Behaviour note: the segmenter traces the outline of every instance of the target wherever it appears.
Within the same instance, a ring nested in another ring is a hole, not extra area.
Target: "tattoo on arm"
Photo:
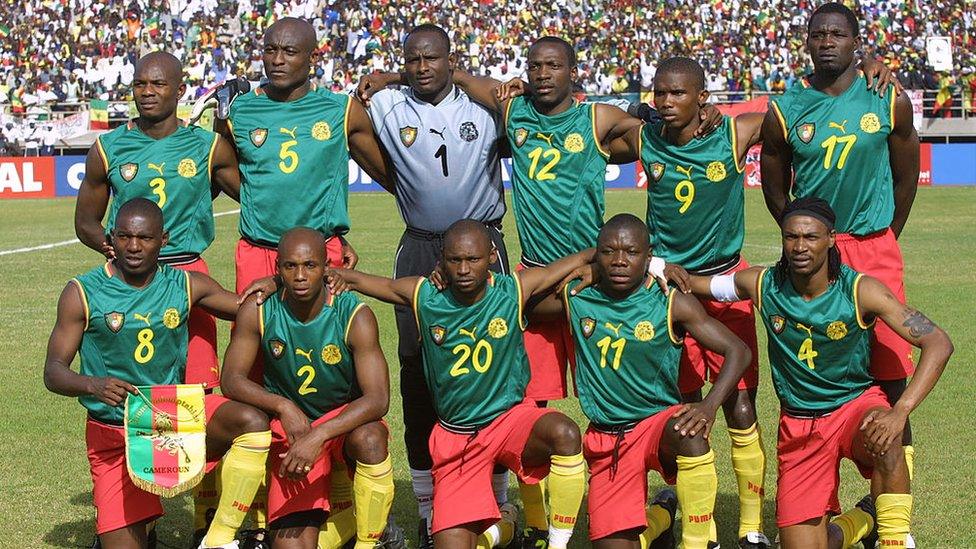
[[[916,339],[929,334],[935,330],[935,324],[919,311],[908,307],[906,314],[906,319],[902,324],[908,329],[911,336]]]

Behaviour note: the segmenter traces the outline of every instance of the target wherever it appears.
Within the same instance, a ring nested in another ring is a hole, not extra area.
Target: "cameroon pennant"
[[[203,384],[188,385],[161,385],[136,387],[138,394],[127,394],[124,414],[126,461],[129,475],[136,486],[148,492],[166,497],[174,496],[193,487],[200,482],[205,471],[206,460],[205,399]]]

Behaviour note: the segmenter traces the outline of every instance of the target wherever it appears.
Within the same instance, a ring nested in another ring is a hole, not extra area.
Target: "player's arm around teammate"
[[[292,229],[281,238],[277,268],[283,287],[260,307],[255,298],[246,300],[237,317],[237,326],[229,344],[221,384],[226,395],[251,404],[273,416],[272,479],[269,488],[269,517],[274,547],[315,548],[319,538],[319,528],[331,506],[328,497],[329,475],[336,460],[355,460],[354,490],[357,548],[372,547],[384,529],[393,497],[392,466],[387,448],[388,431],[382,419],[389,407],[389,383],[386,363],[378,341],[378,327],[372,311],[350,295],[332,296],[322,283],[326,267],[324,236],[310,229]],[[248,374],[259,352],[265,359],[265,387],[250,380]]]

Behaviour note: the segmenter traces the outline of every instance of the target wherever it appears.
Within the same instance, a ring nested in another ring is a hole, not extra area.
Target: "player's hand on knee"
[[[332,268],[326,270],[325,278],[328,289],[334,295],[338,295],[347,291],[348,291],[348,285],[345,279]]]
[[[599,277],[594,264],[591,263],[577,268],[564,278],[557,286],[557,291],[561,293],[568,286],[577,281],[570,289],[570,295],[575,295],[582,290],[599,282]]]
[[[122,404],[128,394],[138,394],[137,389],[131,384],[122,380],[112,377],[97,377],[93,376],[90,378],[89,393],[104,403],[114,407]]]
[[[716,411],[700,402],[685,404],[672,416],[678,420],[674,424],[674,430],[679,432],[682,437],[694,437],[700,434],[704,438],[708,438],[715,416]]]
[[[863,420],[860,429],[864,435],[863,439],[866,448],[871,455],[881,456],[888,452],[894,443],[901,440],[902,435],[908,415],[895,408],[885,410],[874,410],[868,413]]]
[[[700,123],[694,134],[696,138],[704,137],[717,129],[722,122],[724,116],[718,108],[711,104],[707,104],[701,107],[699,115]]]
[[[515,78],[503,83],[496,88],[496,96],[500,102],[508,99],[524,95],[526,91],[526,83],[520,78]]]
[[[282,403],[281,407],[278,411],[278,418],[281,423],[286,435],[289,445],[294,444],[296,440],[306,434],[310,429],[310,422],[307,417],[295,403],[286,400]]]
[[[447,278],[439,261],[430,274],[428,278],[437,290],[441,291],[445,290],[448,286]]]
[[[292,442],[287,452],[279,456],[283,458],[278,472],[278,476],[296,479],[303,478],[308,474],[322,450],[323,442],[315,435],[314,431],[309,431]]]
[[[263,303],[268,297],[276,292],[278,288],[278,284],[277,277],[272,276],[258,279],[253,282],[244,289],[239,296],[237,302],[240,306],[251,294],[256,294],[257,305]]]

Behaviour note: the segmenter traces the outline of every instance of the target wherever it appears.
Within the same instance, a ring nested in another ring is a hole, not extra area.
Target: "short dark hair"
[[[116,215],[116,225],[121,219],[136,216],[142,217],[151,222],[157,223],[161,230],[163,229],[163,214],[159,206],[154,202],[142,197],[137,197],[126,202],[121,206]]]
[[[854,37],[859,35],[859,23],[856,15],[853,11],[843,4],[838,2],[829,2],[820,6],[813,12],[808,21],[807,30],[809,32],[813,21],[818,15],[831,13],[843,15],[847,21]]]
[[[544,36],[535,41],[530,48],[530,50],[542,44],[550,44],[559,46],[563,48],[570,65],[575,66],[578,64],[577,55],[574,47],[569,42],[562,38],[554,36]]]
[[[409,31],[404,41],[403,46],[405,46],[412,36],[418,33],[432,33],[438,36],[443,42],[449,53],[451,52],[452,48],[451,40],[447,32],[440,26],[430,23],[425,23],[414,27]]]
[[[622,213],[615,215],[608,220],[601,229],[599,233],[598,240],[604,237],[614,231],[627,230],[636,232],[638,239],[649,243],[649,231],[646,223],[634,215],[627,213]]]
[[[705,90],[705,74],[701,65],[696,61],[690,58],[681,56],[674,56],[666,59],[659,64],[656,74],[673,73],[685,74],[690,76],[694,79],[700,90]]]
[[[480,235],[488,245],[489,249],[493,246],[493,242],[491,238],[491,234],[485,224],[479,221],[472,219],[461,219],[450,225],[443,235],[443,240],[446,249],[446,243],[460,237],[461,235],[474,234]]]

